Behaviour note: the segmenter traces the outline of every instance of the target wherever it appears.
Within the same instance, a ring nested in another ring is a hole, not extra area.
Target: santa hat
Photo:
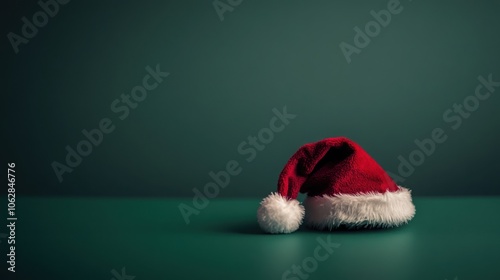
[[[279,177],[277,193],[272,193],[262,201],[258,211],[258,221],[261,228],[265,231],[271,233],[289,233],[297,230],[302,223],[305,214],[305,223],[310,226],[321,229],[331,229],[344,225],[348,227],[394,227],[408,222],[415,215],[415,208],[412,202],[410,190],[397,185],[374,159],[356,143],[343,137],[325,139],[321,141],[304,145],[289,159]],[[303,207],[297,199],[299,191],[307,194]]]

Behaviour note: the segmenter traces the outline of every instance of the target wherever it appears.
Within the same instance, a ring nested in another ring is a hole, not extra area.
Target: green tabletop
[[[180,202],[190,202],[188,199],[69,198],[19,198],[17,200],[16,245],[16,278],[0,277],[2,279],[65,279],[72,280],[87,279],[123,280],[196,279],[411,279],[500,279],[500,219],[500,198],[414,198],[418,213],[409,224],[396,229],[322,232],[303,228],[290,235],[265,235],[259,230],[256,220],[256,210],[260,200],[214,200],[186,225],[178,208]],[[0,240],[2,275],[13,276],[7,269],[6,254],[8,246],[5,235]],[[2,210],[2,220],[7,220]]]

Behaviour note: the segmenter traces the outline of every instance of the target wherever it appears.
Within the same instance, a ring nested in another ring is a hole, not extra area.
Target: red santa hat
[[[411,196],[410,190],[397,185],[374,159],[356,143],[344,137],[329,138],[302,146],[289,160],[282,171],[279,177],[277,193],[272,193],[263,200],[258,210],[258,221],[261,228],[265,231],[271,233],[290,233],[298,229],[304,218],[307,225],[320,229],[332,229],[342,225],[349,227],[394,227],[406,223],[413,218],[415,211]],[[307,194],[303,207],[297,199],[299,191]]]

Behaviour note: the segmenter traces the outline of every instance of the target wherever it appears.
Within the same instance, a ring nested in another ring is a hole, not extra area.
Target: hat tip
[[[290,233],[296,231],[302,223],[305,212],[304,207],[295,199],[289,199],[277,193],[271,193],[270,195],[263,199],[258,210],[257,215],[259,225],[265,232],[278,234],[279,233]]]

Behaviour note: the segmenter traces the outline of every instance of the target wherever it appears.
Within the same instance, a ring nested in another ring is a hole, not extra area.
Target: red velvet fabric
[[[296,199],[299,192],[308,194],[308,196],[347,194],[378,193],[383,193],[387,191],[397,191],[399,188],[378,163],[364,150],[357,144],[348,138],[342,137],[328,138],[314,143],[310,143],[303,146],[290,158],[280,175],[278,183],[278,193],[281,195],[290,199]]]

